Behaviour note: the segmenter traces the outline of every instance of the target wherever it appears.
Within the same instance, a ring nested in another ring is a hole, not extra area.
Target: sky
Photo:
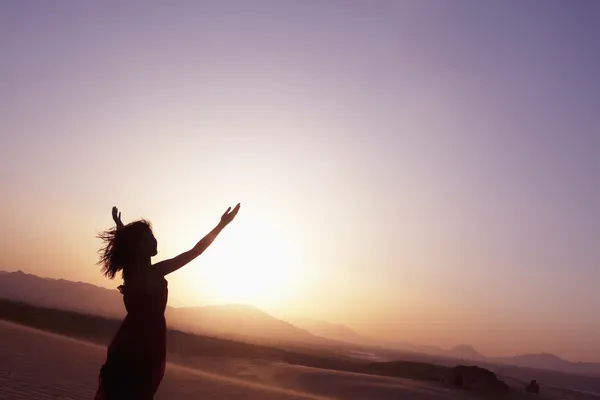
[[[385,340],[448,346],[468,343],[489,356],[547,351],[576,360],[600,360],[600,160],[600,3],[593,1],[377,1],[373,0],[241,1],[107,1],[99,2],[7,0],[0,3],[0,256],[0,269],[87,282],[114,289],[119,283],[105,279],[96,264],[100,242],[94,235],[111,226],[110,207],[118,205],[126,222],[143,217],[151,221],[160,244],[156,262],[189,249],[217,223],[227,207],[243,203],[238,217],[200,258],[169,277],[171,304],[180,306],[235,303],[251,303],[277,316],[312,318],[344,323],[362,333]]]

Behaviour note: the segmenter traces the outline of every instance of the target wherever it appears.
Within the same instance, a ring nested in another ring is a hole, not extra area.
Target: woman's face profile
[[[152,231],[149,228],[143,235],[141,243],[142,251],[146,254],[151,257],[157,255],[158,251],[157,250],[157,241]]]

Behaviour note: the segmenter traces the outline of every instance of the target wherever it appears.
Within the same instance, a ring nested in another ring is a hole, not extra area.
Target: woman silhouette
[[[152,399],[164,375],[166,359],[166,323],[164,314],[168,296],[167,282],[164,277],[168,274],[184,266],[204,252],[217,236],[236,216],[240,208],[240,203],[232,211],[230,206],[222,216],[218,225],[190,250],[170,259],[151,265],[151,257],[157,255],[157,241],[154,236],[149,222],[141,220],[125,225],[121,222],[121,215],[117,208],[113,207],[112,214],[117,227],[99,234],[104,243],[100,253],[100,264],[104,275],[112,279],[121,270],[124,283],[119,287],[127,311],[127,315],[108,348],[105,362],[101,368],[95,400],[119,400],[123,399],[140,400]]]

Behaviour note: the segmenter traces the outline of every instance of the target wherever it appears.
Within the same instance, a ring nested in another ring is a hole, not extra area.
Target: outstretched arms
[[[238,203],[232,211],[230,206],[222,216],[218,225],[195,245],[192,249],[181,254],[171,259],[162,261],[153,266],[160,275],[164,276],[179,269],[193,260],[203,253],[216,238],[221,231],[235,218],[240,208],[240,204]]]
[[[112,210],[112,217],[117,227],[117,229],[120,229],[124,227],[124,225],[121,220],[121,212],[119,212],[117,207],[113,207]]]

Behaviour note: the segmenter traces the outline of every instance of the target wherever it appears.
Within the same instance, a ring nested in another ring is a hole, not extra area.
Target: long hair
[[[140,252],[140,243],[147,232],[152,230],[150,222],[142,219],[131,223],[119,228],[114,228],[104,231],[96,236],[103,241],[103,245],[99,251],[100,257],[98,263],[101,267],[102,273],[108,278],[113,279],[119,271],[122,271],[122,277],[125,279],[132,265],[140,260],[143,256]]]

